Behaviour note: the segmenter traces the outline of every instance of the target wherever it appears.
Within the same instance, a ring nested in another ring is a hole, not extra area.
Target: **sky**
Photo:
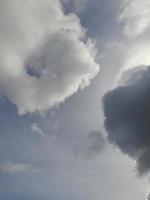
[[[150,192],[149,174],[150,170],[150,126],[150,59],[149,55],[150,47],[150,0],[42,0],[12,0],[0,0],[0,200],[7,200],[127,200],[150,200]]]

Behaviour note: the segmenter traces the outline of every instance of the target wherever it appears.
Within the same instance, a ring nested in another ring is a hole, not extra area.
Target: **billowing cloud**
[[[109,141],[115,144],[126,154],[127,154],[136,160],[138,172],[142,174],[150,171],[150,66],[143,70],[143,66],[135,69],[135,73],[133,73],[133,69],[131,70],[132,76],[129,76],[129,80],[125,82],[125,84],[114,89],[105,94],[103,101],[105,121],[105,127],[107,131]]]
[[[0,22],[1,26],[0,37],[0,92],[14,104],[17,106],[19,114],[24,114],[28,112],[43,111],[63,101],[79,89],[89,85],[90,81],[97,73],[99,69],[99,65],[95,63],[95,50],[93,42],[89,39],[86,38],[85,31],[81,26],[79,20],[76,15],[72,14],[65,15],[59,0],[45,0],[41,1],[35,0],[29,0],[26,2],[22,0],[15,0],[10,2],[9,0],[2,0],[0,3]]]

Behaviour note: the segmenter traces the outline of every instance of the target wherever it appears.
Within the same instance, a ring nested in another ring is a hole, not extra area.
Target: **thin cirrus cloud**
[[[0,16],[1,28],[0,41],[1,45],[0,50],[0,92],[14,104],[17,106],[19,114],[23,114],[37,111],[41,112],[46,110],[53,106],[62,102],[68,97],[74,93],[79,89],[89,85],[90,81],[99,71],[99,66],[95,61],[95,56],[96,50],[92,41],[92,40],[86,38],[85,31],[80,24],[80,22],[77,16],[73,14],[64,15],[62,6],[58,0],[49,1],[49,0],[38,1],[30,0],[26,2],[22,0],[8,1],[1,0],[0,5]]]

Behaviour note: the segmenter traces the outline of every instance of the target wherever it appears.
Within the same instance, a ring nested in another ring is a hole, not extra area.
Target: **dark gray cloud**
[[[121,151],[135,159],[137,164],[137,169],[140,175],[150,171],[150,67],[147,67],[144,71],[142,66],[139,70],[135,69],[135,74],[131,70],[133,79],[132,80],[131,76],[124,86],[120,86],[105,94],[103,98],[103,102],[105,121],[105,127],[107,131],[109,141],[118,146],[121,150]]]

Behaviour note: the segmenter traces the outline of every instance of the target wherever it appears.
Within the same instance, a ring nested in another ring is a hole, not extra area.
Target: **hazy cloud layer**
[[[121,29],[125,37],[122,41],[122,43],[126,43],[127,49],[124,55],[124,61],[122,67],[121,72],[127,69],[134,68],[141,65],[149,65],[150,63],[149,55],[150,47],[150,40],[149,36],[150,30],[150,1],[148,0],[139,1],[137,0],[130,0],[132,1],[126,0],[120,0],[121,6],[120,14],[118,16],[117,20],[121,25]]]
[[[63,12],[63,8],[58,0],[45,0],[41,1],[35,0],[29,0],[25,2],[22,0],[13,0],[15,1],[2,0],[0,3],[0,23],[1,25],[0,40],[1,45],[0,50],[0,91],[13,103],[17,106],[19,114],[24,114],[28,112],[42,111],[48,109],[54,105],[64,101],[66,97],[70,96],[80,88],[83,88],[88,85],[90,80],[96,75],[99,69],[99,65],[95,63],[95,50],[93,42],[89,39],[85,38],[85,31],[81,26],[78,18],[74,14],[66,15]]]
[[[144,71],[142,66],[139,71],[135,70],[135,73],[132,74],[132,78],[123,86],[118,87],[111,91],[106,94],[103,99],[104,108],[105,124],[106,129],[108,133],[108,137],[109,141],[115,144],[126,154],[127,154],[137,161],[137,168],[140,175],[149,171],[150,171],[150,91],[150,67],[148,67]]]
[[[12,174],[22,173],[29,172],[33,172],[37,170],[36,168],[32,166],[32,164],[15,163],[10,162],[5,162],[1,164],[0,165],[0,171],[2,171],[4,173],[14,175]]]
[[[146,200],[150,200],[150,194],[149,194]]]
[[[149,30],[150,22],[150,1],[148,0],[141,0],[143,1],[135,0],[124,0],[123,3],[122,8],[122,12],[119,17],[119,21],[123,22],[125,26],[124,27],[124,34],[127,36],[132,38],[137,37],[147,30],[148,28]]]
[[[105,147],[106,142],[104,137],[100,131],[98,130],[91,132],[90,133],[86,139],[85,137],[83,142],[81,142],[81,143],[75,150],[75,156],[83,157],[85,159],[92,159],[99,155],[104,149]]]

